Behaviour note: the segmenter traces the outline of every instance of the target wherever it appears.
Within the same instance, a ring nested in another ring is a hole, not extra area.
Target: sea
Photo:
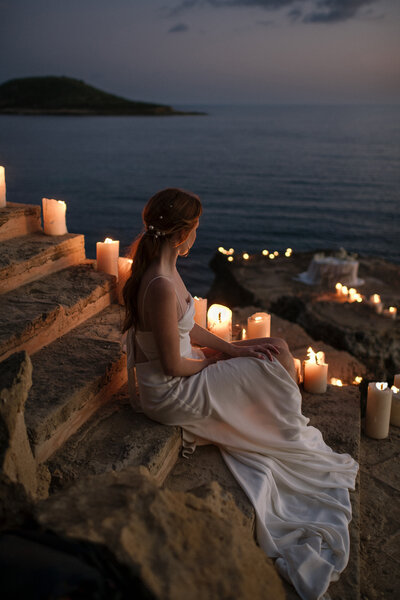
[[[264,249],[281,251],[290,246],[295,251],[345,248],[349,252],[379,256],[400,263],[400,106],[197,106],[175,106],[182,110],[205,111],[203,116],[143,117],[0,116],[0,164],[6,168],[7,200],[41,205],[42,196],[67,201],[67,230],[85,235],[87,257],[95,258],[95,243],[107,237],[120,240],[121,256],[142,229],[141,212],[148,198],[161,188],[175,186],[190,190],[201,196],[203,210],[196,242],[188,258],[178,260],[181,271],[192,294],[205,295],[214,277],[208,264],[218,247],[234,248],[236,252],[259,253]]]

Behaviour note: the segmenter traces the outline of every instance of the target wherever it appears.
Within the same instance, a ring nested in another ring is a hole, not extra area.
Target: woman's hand
[[[266,342],[266,343],[257,344],[253,345],[241,345],[231,344],[232,354],[231,352],[229,358],[242,357],[248,357],[248,356],[256,358],[263,359],[267,358],[271,361],[273,361],[274,356],[280,353],[278,348],[272,344]]]

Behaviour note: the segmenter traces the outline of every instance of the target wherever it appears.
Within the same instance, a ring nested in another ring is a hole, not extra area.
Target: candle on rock
[[[336,293],[340,298],[342,295],[342,290],[343,286],[342,283],[338,282],[337,282],[335,286],[336,292]]]
[[[387,309],[384,309],[383,312],[384,315],[390,318],[395,319],[397,318],[397,308],[392,306]]]
[[[241,339],[243,340],[247,339],[247,333],[245,328],[242,328],[242,330]]]
[[[372,294],[374,295],[370,296],[370,302],[374,308],[377,314],[381,314],[383,309],[383,304],[379,295],[380,294]]]
[[[330,384],[339,387],[343,387],[343,383],[342,380],[334,377],[333,376],[330,380]]]
[[[131,272],[133,261],[132,259],[125,257],[118,257],[118,284],[117,288],[118,302],[123,305],[123,297],[122,293],[125,285],[131,274]]]
[[[228,307],[217,304],[212,304],[208,310],[207,316],[208,328],[210,332],[225,340],[230,342],[232,338],[232,311]]]
[[[390,424],[400,427],[400,389],[394,385],[391,387],[392,393],[392,402],[390,418]]]
[[[303,361],[303,372],[304,390],[311,393],[325,393],[327,388],[328,364],[325,363],[325,356],[323,352],[315,353],[310,346],[307,351],[308,359]]]
[[[54,199],[42,198],[43,222],[44,233],[47,235],[52,235],[56,236],[60,235],[64,235],[68,233],[66,225],[66,202]]]
[[[368,386],[367,402],[365,428],[366,435],[375,439],[383,439],[388,436],[391,411],[392,397],[392,391],[388,386],[387,382],[371,382]]]
[[[5,174],[5,170],[3,166],[0,166],[0,208],[2,208],[6,206],[6,191]]]
[[[262,312],[258,312],[248,317],[247,324],[247,338],[249,339],[270,337],[271,319],[271,315],[267,313]]]
[[[207,298],[203,298],[195,296],[194,299],[194,306],[195,310],[194,321],[200,326],[206,329],[207,327]]]
[[[400,388],[400,374],[395,374],[394,376],[394,380],[393,384],[398,388]]]
[[[96,245],[97,271],[101,271],[113,275],[118,278],[118,269],[119,247],[119,241],[115,241],[110,238],[106,238],[104,242],[97,242]]]

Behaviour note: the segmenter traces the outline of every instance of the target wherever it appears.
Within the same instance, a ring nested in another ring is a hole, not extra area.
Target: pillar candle
[[[400,374],[395,374],[394,376],[394,380],[393,384],[398,388],[400,388]]]
[[[391,387],[392,393],[392,402],[390,418],[390,424],[400,427],[400,389],[394,385]]]
[[[2,208],[6,206],[6,191],[5,174],[5,170],[3,166],[0,166],[0,208]]]
[[[97,242],[96,245],[97,271],[101,271],[117,277],[118,279],[118,269],[119,247],[119,241],[114,241],[110,238],[106,238],[104,242]]]
[[[247,324],[247,338],[249,339],[270,337],[271,315],[263,312],[259,312],[252,315],[248,317]]]
[[[64,235],[68,233],[66,225],[66,202],[53,199],[42,198],[43,219],[44,233],[47,235]]]
[[[230,342],[232,338],[232,312],[229,308],[222,305],[217,304],[213,304],[209,309],[207,315],[208,328],[210,332],[211,332],[225,340]]]
[[[194,299],[194,304],[195,310],[194,321],[200,326],[206,329],[207,327],[207,298],[203,298],[195,296]]]
[[[377,294],[372,294],[374,295],[370,296],[370,302],[374,308],[377,314],[381,314],[383,309],[383,304],[379,295]]]
[[[335,284],[336,293],[339,297],[342,296],[342,290],[343,286],[342,283],[339,282]]]
[[[303,361],[303,377],[304,391],[317,394],[325,393],[327,388],[328,365],[324,361],[324,354],[321,352],[316,353],[310,348],[307,350],[309,358]]]
[[[365,428],[366,435],[372,438],[379,439],[383,439],[387,437],[389,432],[389,426],[391,410],[392,396],[392,391],[386,382],[371,382],[368,386],[367,402]]]
[[[118,257],[118,284],[117,288],[118,302],[123,305],[123,297],[122,292],[127,280],[131,276],[132,259],[125,257]]]

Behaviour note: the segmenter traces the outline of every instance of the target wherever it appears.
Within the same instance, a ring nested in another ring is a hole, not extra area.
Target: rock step
[[[7,202],[6,207],[0,209],[0,243],[10,239],[26,235],[34,232],[41,231],[41,210],[40,206],[17,203],[13,203]]]
[[[30,234],[0,242],[0,293],[5,293],[25,284],[68,267],[85,261],[84,235],[68,234],[61,236],[48,236],[41,232],[35,232]]]
[[[87,261],[87,264],[74,265],[8,292],[0,296],[0,313],[2,317],[0,325],[0,360],[4,359],[12,353],[24,349],[31,355],[105,308],[111,304],[115,291],[115,279],[107,274],[95,272],[94,261]]]
[[[25,408],[25,419],[30,440],[36,460],[40,463],[46,460],[74,434],[102,405],[107,403],[126,381],[126,357],[121,348],[120,339],[121,314],[119,305],[112,305],[42,349],[32,356],[33,374],[33,383]]]
[[[147,468],[158,483],[162,484],[177,460],[181,444],[181,432],[179,427],[166,426],[150,420],[143,414],[134,412],[129,402],[128,387],[124,386],[112,399],[110,403],[98,410],[50,459],[47,464],[52,476],[52,486],[53,491],[64,487],[74,481],[83,479],[90,475],[97,475],[111,471],[119,471],[131,466],[143,466]]]

